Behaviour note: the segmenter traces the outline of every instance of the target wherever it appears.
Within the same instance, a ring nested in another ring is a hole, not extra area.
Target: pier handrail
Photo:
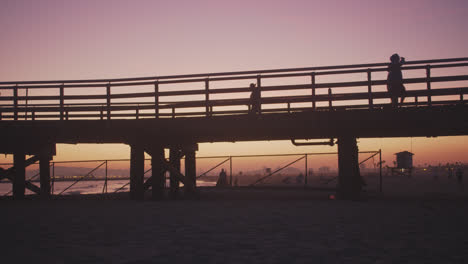
[[[355,64],[331,66],[306,67],[298,68],[272,69],[264,70],[242,71],[222,72],[218,72],[194,74],[169,75],[146,77],[122,78],[100,79],[74,80],[64,80],[42,81],[10,81],[0,82],[0,85],[32,84],[39,84],[56,83],[60,84],[71,83],[79,83],[102,82],[106,83],[110,82],[141,81],[171,79],[182,79],[187,78],[208,77],[221,76],[244,75],[253,74],[258,75],[258,74],[291,72],[310,71],[317,71],[341,69],[363,68],[387,66],[389,63],[370,63],[366,64]],[[463,57],[459,58],[436,59],[426,60],[408,61],[404,63],[407,65],[424,64],[434,64],[439,63],[468,61],[468,57]]]
[[[250,99],[248,95],[252,90],[246,85],[235,85],[238,87],[211,87],[213,82],[228,82],[242,80],[249,80],[256,83],[262,93],[270,93],[266,96],[261,96],[262,113],[288,113],[300,111],[334,110],[341,109],[367,109],[382,108],[387,104],[380,99],[389,99],[389,94],[384,90],[375,91],[374,87],[387,85],[385,79],[372,79],[372,72],[386,72],[388,63],[375,63],[349,65],[228,72],[111,79],[0,82],[0,120],[35,120],[48,119],[63,120],[78,119],[152,118],[225,115],[249,114]],[[468,74],[456,75],[431,76],[431,69],[454,68],[468,68],[468,58],[409,61],[402,67],[402,71],[425,70],[424,77],[404,78],[404,84],[421,84],[418,90],[408,90],[407,97],[414,98],[413,102],[405,103],[405,107],[416,107],[438,105],[454,105],[465,104],[465,94],[468,94],[468,85],[446,86],[450,82],[468,82]],[[342,82],[316,82],[317,77],[356,74],[364,73],[361,80]],[[292,77],[310,77],[310,81],[291,84],[262,85],[262,81],[271,78],[290,78]],[[129,92],[112,93],[112,87],[134,87]],[[182,89],[169,89],[163,86],[170,84],[188,85]],[[355,87],[366,87],[367,91],[348,91],[342,90]],[[433,88],[432,83],[442,83],[445,87]],[[29,88],[40,91],[32,95],[28,94]],[[194,83],[205,87],[193,88]],[[311,106],[297,106],[306,102]],[[89,87],[93,92],[88,89],[78,93],[75,93]],[[293,91],[302,91],[300,96]],[[22,90],[26,90],[26,94],[20,95]],[[448,100],[441,96],[451,96]],[[271,95],[276,92],[282,95]],[[337,102],[346,102],[338,105]],[[99,93],[98,89],[104,89]]]

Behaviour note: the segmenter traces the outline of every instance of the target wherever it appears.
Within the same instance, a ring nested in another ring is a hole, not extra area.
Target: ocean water
[[[55,182],[52,189],[53,194],[58,194],[64,191],[62,194],[65,195],[88,194],[94,194],[105,193],[106,191],[104,188],[105,182],[104,180],[97,180],[89,181],[83,180],[78,182],[69,181],[65,181]],[[129,192],[129,180],[113,180],[107,182],[107,189],[107,193],[120,192]],[[10,182],[0,182],[0,196],[11,195],[12,185]],[[197,186],[215,186],[215,182],[197,180]],[[26,188],[26,194],[32,194],[34,193]],[[39,182],[34,182],[35,185],[39,186]],[[166,182],[167,187],[170,182]],[[63,190],[68,189],[65,191]]]

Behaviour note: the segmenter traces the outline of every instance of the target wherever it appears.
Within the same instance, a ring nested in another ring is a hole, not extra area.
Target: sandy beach
[[[264,191],[260,194],[245,189],[244,194],[225,191],[203,195],[199,200],[132,201],[124,199],[98,200],[94,197],[45,201],[36,200],[16,201],[6,200],[0,201],[2,235],[1,239],[1,259],[3,263],[463,263],[468,257],[468,200],[462,197],[392,197],[368,199],[363,201],[348,201],[328,200],[326,193],[296,192],[295,196],[289,191]]]

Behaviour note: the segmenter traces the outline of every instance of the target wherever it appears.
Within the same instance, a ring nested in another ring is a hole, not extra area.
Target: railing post
[[[64,118],[64,84],[62,84],[59,89],[60,89],[60,97],[59,101],[60,105],[60,120],[63,120]]]
[[[416,107],[417,107],[419,103],[418,102],[418,96],[415,96],[415,103]]]
[[[34,120],[35,122],[35,112],[34,108],[31,112],[33,122]]]
[[[139,119],[139,104],[137,104],[136,109],[136,119]]]
[[[155,101],[155,118],[159,118],[159,81],[157,80],[154,85],[155,95],[154,93]]]
[[[315,88],[316,83],[314,82],[316,82],[315,77],[315,72],[312,72],[311,74],[311,78],[312,94],[312,108],[315,112],[316,108],[316,86]]]
[[[308,183],[308,154],[305,154],[305,174],[304,183],[304,187],[306,187]]]
[[[52,175],[51,190],[51,194],[54,194],[54,190],[55,176],[55,162],[52,162]]]
[[[211,116],[209,104],[209,80],[210,79],[206,78],[205,83],[205,102],[206,114],[207,118],[209,116]]]
[[[13,91],[14,100],[13,98],[14,105],[14,120],[18,120],[18,85],[14,86]]]
[[[460,89],[460,96],[459,94],[460,98],[460,103],[463,104],[464,104],[464,96],[463,91],[464,90]]]
[[[290,102],[288,102],[287,105],[287,109],[288,113],[290,113],[290,109],[291,111],[290,106]]]
[[[110,120],[111,118],[111,112],[110,108],[111,102],[111,86],[110,82],[109,82],[106,87],[107,105],[107,120]]]
[[[431,74],[431,66],[429,65],[427,65],[426,68],[427,87],[428,93],[428,106],[432,106],[431,89],[431,80],[430,82]]]
[[[29,119],[28,118],[28,98],[29,90],[30,89],[26,88],[26,92],[25,107],[25,120]]]
[[[372,91],[371,74],[371,69],[368,69],[367,72],[368,85],[369,105],[370,110],[374,109],[373,108],[373,100]]]
[[[104,192],[107,193],[108,175],[108,162],[106,159],[105,164],[105,180],[103,188],[103,194]]]
[[[172,118],[175,118],[175,107],[172,107]]]
[[[230,185],[232,188],[233,184],[232,171],[232,156],[229,157],[230,165]]]
[[[260,110],[262,109],[261,104],[262,106],[261,101],[261,76],[259,75],[257,75],[257,88],[259,92],[259,100],[258,104],[259,104],[258,110],[258,114],[260,115],[262,111]],[[253,111],[255,111],[254,109]]]
[[[333,110],[332,99],[332,91],[330,87],[328,90],[329,109],[331,111]]]
[[[382,193],[382,152],[380,148],[379,151],[379,165],[380,163],[379,170],[379,185],[380,193]]]

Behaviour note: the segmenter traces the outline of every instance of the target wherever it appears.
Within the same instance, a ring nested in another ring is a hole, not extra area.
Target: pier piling
[[[26,166],[25,153],[23,152],[18,152],[14,153],[14,173],[15,175],[13,179],[13,198],[16,200],[20,200],[24,199],[25,195],[25,185],[26,187],[25,178]]]
[[[143,200],[144,196],[144,151],[143,147],[139,144],[131,144],[130,171],[130,198],[134,200]]]
[[[356,138],[352,136],[343,136],[338,139],[338,165],[339,169],[338,184],[338,197],[341,199],[358,199],[360,195],[362,188],[363,182],[360,174],[358,156],[358,148]]]

